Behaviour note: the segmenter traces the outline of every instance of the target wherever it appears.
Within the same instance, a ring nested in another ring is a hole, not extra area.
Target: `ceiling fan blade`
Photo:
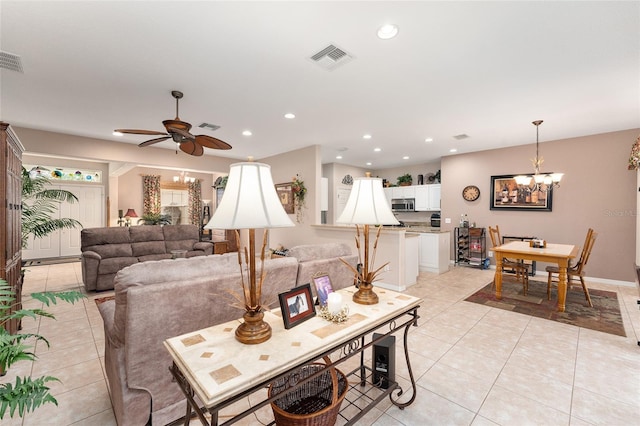
[[[191,134],[187,131],[174,127],[167,127],[167,130],[170,132],[176,133],[189,140],[193,141],[195,138],[195,136]]]
[[[166,135],[166,132],[153,131],[149,130],[124,129],[116,129],[113,131],[117,132],[131,134],[153,135]]]
[[[170,136],[166,136],[149,140],[148,140],[137,145],[140,147],[144,147],[150,145],[166,140],[170,138]]]
[[[227,150],[233,148],[229,144],[219,139],[206,135],[197,135],[195,138],[196,143],[208,148],[214,149]]]
[[[191,155],[198,156],[202,156],[204,152],[204,150],[202,146],[198,144],[193,141],[188,140],[180,143],[180,149],[184,152]]]

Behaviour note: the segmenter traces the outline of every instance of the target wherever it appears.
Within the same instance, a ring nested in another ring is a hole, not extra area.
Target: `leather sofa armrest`
[[[214,246],[215,245],[211,242],[195,242],[193,246],[193,250],[199,250],[205,252],[206,255],[210,255],[213,254]]]
[[[101,260],[101,256],[97,253],[93,251],[86,251],[82,252],[82,258],[92,259]]]
[[[110,344],[112,348],[117,348],[121,346],[118,342],[118,339],[115,338],[115,330],[114,326],[115,322],[114,317],[116,307],[115,300],[108,300],[98,305],[98,309],[103,320],[104,325],[105,339],[108,339]]]

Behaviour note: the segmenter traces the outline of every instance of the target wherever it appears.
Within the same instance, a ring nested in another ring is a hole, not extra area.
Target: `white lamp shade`
[[[392,211],[385,196],[380,178],[356,178],[355,180],[344,210],[338,219],[337,223],[349,224],[372,225],[388,225],[399,224]]]
[[[206,225],[204,229],[235,229],[289,227],[295,226],[284,209],[276,192],[270,171],[270,166],[264,163],[248,162],[231,164],[229,174],[223,197],[212,218]]]

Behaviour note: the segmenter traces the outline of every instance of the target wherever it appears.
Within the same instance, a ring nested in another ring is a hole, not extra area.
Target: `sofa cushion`
[[[142,225],[138,226],[130,227],[130,236],[131,242],[135,243],[139,242],[160,241],[164,241],[164,234],[162,226],[156,225]]]
[[[122,244],[129,243],[130,241],[129,227],[104,227],[100,228],[85,228],[81,230],[81,251],[92,250],[87,247],[108,244]]]
[[[132,257],[133,255],[132,248],[130,243],[124,243],[118,244],[114,243],[112,244],[96,245],[92,246],[88,246],[82,251],[93,251],[97,253],[103,259],[123,257]]]
[[[351,247],[345,243],[328,243],[324,244],[300,245],[289,249],[287,256],[296,258],[300,262],[304,262],[321,259],[327,259],[352,255]]]
[[[134,264],[138,263],[138,259],[134,257],[114,257],[112,258],[103,258],[98,267],[98,273],[99,275],[116,273],[121,269]]]
[[[172,254],[166,253],[163,253],[159,254],[151,254],[147,255],[139,256],[137,258],[139,262],[154,261],[160,260],[171,259],[173,258]]]
[[[164,241],[147,241],[145,242],[134,242],[131,244],[132,250],[132,255],[135,257],[139,257],[148,255],[159,254],[165,254],[167,253]]]
[[[193,225],[166,225],[162,227],[164,235],[164,240],[167,241],[186,240],[199,241],[199,230],[197,226]]]

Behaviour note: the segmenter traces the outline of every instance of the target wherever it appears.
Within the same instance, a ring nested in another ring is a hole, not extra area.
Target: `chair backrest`
[[[493,247],[497,247],[497,246],[501,245],[501,238],[500,234],[499,227],[497,224],[493,229],[490,225],[489,228],[489,233],[492,243]]]
[[[589,228],[590,234],[588,231],[588,240],[586,241],[579,261],[575,268],[575,272],[578,274],[582,274],[584,268],[588,262],[591,252],[596,240],[598,233]]]
[[[592,228],[589,228],[587,232],[580,256],[575,266],[577,267],[578,264],[583,263],[583,260],[587,251],[588,246],[591,240],[592,235],[594,231]]]

